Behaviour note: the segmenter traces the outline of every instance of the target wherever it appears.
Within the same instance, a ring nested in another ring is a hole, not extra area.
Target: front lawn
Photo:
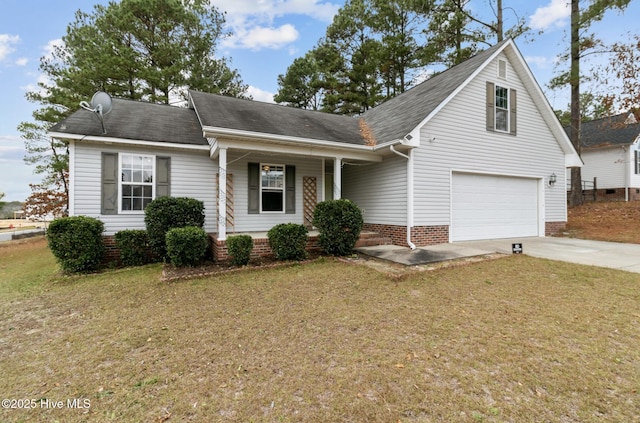
[[[161,265],[71,277],[60,276],[43,240],[34,240],[13,248],[0,248],[0,390],[3,399],[35,399],[36,410],[1,409],[0,421],[129,422],[341,422],[514,422],[537,421],[588,422],[639,421],[640,351],[640,275],[518,256],[411,274],[403,278],[389,278],[371,268],[327,259],[300,266],[252,271],[179,282],[160,282]],[[64,408],[50,408],[62,400]]]

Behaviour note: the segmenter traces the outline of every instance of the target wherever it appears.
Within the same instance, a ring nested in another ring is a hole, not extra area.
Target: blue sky
[[[24,200],[31,193],[27,184],[41,182],[41,177],[22,161],[24,149],[17,127],[21,121],[31,121],[31,114],[38,107],[25,99],[25,92],[37,89],[37,84],[43,77],[39,71],[39,61],[65,34],[67,25],[74,21],[74,13],[79,9],[90,12],[95,4],[107,1],[67,0],[60,1],[42,0],[0,0],[0,142],[0,192],[6,193],[5,201]],[[232,67],[238,69],[244,82],[250,86],[250,92],[256,100],[270,101],[277,90],[277,76],[284,73],[293,60],[311,49],[323,35],[327,26],[344,1],[340,0],[211,0],[219,9],[227,12],[227,25],[236,34],[219,45],[219,54],[232,59]],[[565,109],[568,102],[567,92],[554,92],[547,89],[546,85],[552,76],[557,56],[566,50],[569,21],[568,0],[504,0],[504,6],[513,8],[535,30],[528,40],[517,40],[518,45],[540,85],[554,108]],[[608,42],[627,40],[629,32],[635,33],[640,10],[640,2],[631,2],[625,13],[609,12],[603,21],[591,27],[599,37]],[[490,16],[491,12],[488,0],[472,0],[471,5],[479,15]],[[504,15],[512,20],[513,14],[507,10]]]

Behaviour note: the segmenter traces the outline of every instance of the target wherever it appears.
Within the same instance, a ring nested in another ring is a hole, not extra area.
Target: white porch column
[[[334,200],[341,199],[341,177],[342,161],[341,157],[336,157],[334,160],[334,177],[333,198]]]
[[[218,208],[217,212],[218,218],[218,240],[226,240],[227,200],[226,190],[227,182],[227,148],[220,148],[218,158],[219,164]]]

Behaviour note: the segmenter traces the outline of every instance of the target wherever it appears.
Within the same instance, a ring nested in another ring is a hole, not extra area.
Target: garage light
[[[550,186],[552,186],[556,183],[557,179],[557,177],[555,173],[552,173],[549,178],[549,182],[548,182]]]

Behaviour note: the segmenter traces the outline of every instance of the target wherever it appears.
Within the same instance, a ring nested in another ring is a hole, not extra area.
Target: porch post
[[[341,177],[342,161],[340,157],[335,157],[334,162],[334,177],[333,198],[334,200],[341,199]]]
[[[218,157],[219,165],[219,177],[218,179],[219,183],[218,190],[218,208],[217,212],[218,218],[218,237],[217,239],[221,241],[226,240],[227,200],[226,190],[227,182],[227,148],[220,148]]]

